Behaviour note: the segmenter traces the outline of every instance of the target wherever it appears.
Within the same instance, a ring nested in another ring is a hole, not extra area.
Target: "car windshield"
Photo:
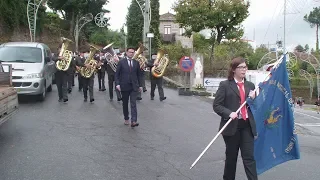
[[[1,47],[0,50],[0,61],[3,62],[12,62],[31,63],[41,63],[42,61],[42,52],[40,48],[28,47]]]

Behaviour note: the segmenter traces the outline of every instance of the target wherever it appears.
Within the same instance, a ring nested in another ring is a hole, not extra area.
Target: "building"
[[[192,36],[189,38],[185,36],[181,35],[185,32],[185,29],[181,28],[180,28],[178,23],[175,23],[175,15],[169,12],[161,15],[160,16],[160,21],[159,30],[162,40],[167,43],[175,43],[180,41],[183,47],[192,48],[193,48],[193,40]]]

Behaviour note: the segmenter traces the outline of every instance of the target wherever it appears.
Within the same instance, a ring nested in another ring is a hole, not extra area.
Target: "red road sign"
[[[185,72],[189,72],[193,69],[195,64],[193,59],[191,57],[187,56],[183,56],[180,60],[179,62],[179,66],[181,70]]]

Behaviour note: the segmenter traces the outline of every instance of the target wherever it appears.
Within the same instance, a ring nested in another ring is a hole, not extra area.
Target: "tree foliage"
[[[117,48],[124,47],[124,36],[121,32],[109,30],[107,29],[102,29],[95,31],[90,38],[90,42],[91,42],[100,46],[105,46],[108,44],[113,42],[113,48]]]
[[[245,5],[242,0],[217,0],[213,2],[206,0],[179,0],[174,4],[174,9],[176,13],[176,20],[180,26],[186,29],[186,35],[191,36],[192,32],[199,32],[204,29],[208,29],[212,30],[213,34],[213,40],[220,44],[223,38],[230,39],[238,38],[242,37],[243,33],[242,29],[239,25],[247,18],[249,14],[248,9],[249,4]]]
[[[304,20],[309,23],[311,28],[316,27],[316,51],[319,51],[319,34],[318,34],[320,22],[320,8],[317,7],[313,8],[313,12],[312,10],[308,15],[307,13],[304,17]]]
[[[160,5],[159,0],[150,0],[151,14],[150,32],[153,33],[154,33],[153,43],[152,44],[152,52],[155,53],[156,53],[158,49],[161,44],[160,31],[159,33],[160,17],[159,11]]]
[[[127,33],[127,41],[128,47],[137,47],[139,42],[142,42],[143,40],[142,36],[143,34],[143,30],[144,20],[143,15],[139,6],[136,0],[132,0],[131,4],[128,9],[128,13],[126,17]],[[140,4],[144,4],[143,0],[138,0]]]
[[[105,0],[48,0],[47,3],[50,8],[57,12],[60,12],[65,20],[69,21],[70,25],[69,32],[72,37],[75,25],[76,20],[88,13],[93,13],[91,14],[95,17],[98,13],[103,12],[108,13],[109,11],[103,8],[103,4],[104,5],[109,1]],[[91,22],[91,25],[94,25],[93,22]],[[93,31],[89,31],[90,34]],[[88,35],[88,30],[87,33]]]

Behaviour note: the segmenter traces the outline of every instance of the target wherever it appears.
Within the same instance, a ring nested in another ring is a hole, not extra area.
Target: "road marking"
[[[312,118],[320,120],[320,118],[318,117],[317,117],[303,113],[302,112],[294,111],[294,112],[302,115],[311,117]]]
[[[320,127],[320,123],[304,123],[306,124],[294,123],[300,126],[309,127]]]

